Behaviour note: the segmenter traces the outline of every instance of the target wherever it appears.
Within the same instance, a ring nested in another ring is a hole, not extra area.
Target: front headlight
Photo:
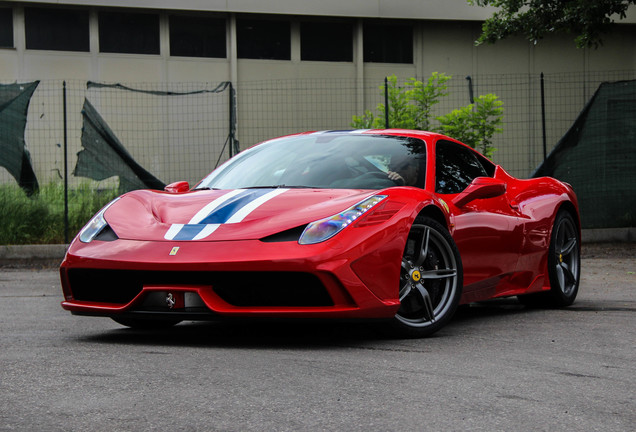
[[[305,245],[320,243],[334,236],[377,204],[387,197],[386,195],[377,195],[366,199],[347,209],[335,215],[310,223],[303,232],[298,242]]]
[[[116,202],[120,198],[116,198],[99,211],[87,224],[80,232],[79,238],[81,242],[89,243],[108,225],[103,215],[108,208]]]

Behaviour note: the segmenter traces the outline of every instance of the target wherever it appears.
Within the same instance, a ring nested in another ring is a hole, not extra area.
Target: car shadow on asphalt
[[[168,346],[230,347],[259,349],[284,348],[307,349],[367,345],[374,342],[381,343],[403,339],[388,330],[388,321],[362,321],[300,320],[257,320],[243,321],[226,320],[210,322],[184,322],[174,327],[158,330],[140,330],[121,327],[83,337],[79,340],[93,343]],[[536,313],[540,310],[522,306],[516,299],[503,299],[460,307],[449,324],[437,333],[425,339],[451,338],[471,331],[471,324],[495,321],[507,321],[517,315]]]

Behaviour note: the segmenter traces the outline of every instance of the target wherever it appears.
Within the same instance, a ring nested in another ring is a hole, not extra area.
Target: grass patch
[[[64,244],[64,188],[62,184],[51,183],[40,188],[39,193],[29,197],[16,185],[0,185],[0,244],[10,245],[31,244]],[[73,238],[95,213],[118,195],[117,189],[101,190],[96,190],[89,184],[83,184],[68,191],[69,214],[69,240]]]

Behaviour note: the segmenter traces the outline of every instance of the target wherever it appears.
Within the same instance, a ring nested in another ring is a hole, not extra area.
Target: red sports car
[[[123,325],[148,328],[174,324],[184,320],[211,320],[233,317],[271,317],[345,319],[384,319],[402,336],[426,336],[448,323],[459,304],[517,295],[523,303],[567,307],[577,296],[580,272],[580,229],[577,199],[570,185],[551,178],[516,179],[472,149],[448,137],[433,133],[403,130],[309,132],[266,141],[235,156],[190,189],[185,181],[167,186],[165,191],[137,190],[119,197],[96,214],[72,243],[61,267],[61,280],[65,299],[61,306],[75,314],[111,317]]]

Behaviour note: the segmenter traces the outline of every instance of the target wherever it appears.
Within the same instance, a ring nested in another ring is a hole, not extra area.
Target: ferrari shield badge
[[[181,247],[173,247],[168,255],[172,256],[176,255],[180,248]]]

